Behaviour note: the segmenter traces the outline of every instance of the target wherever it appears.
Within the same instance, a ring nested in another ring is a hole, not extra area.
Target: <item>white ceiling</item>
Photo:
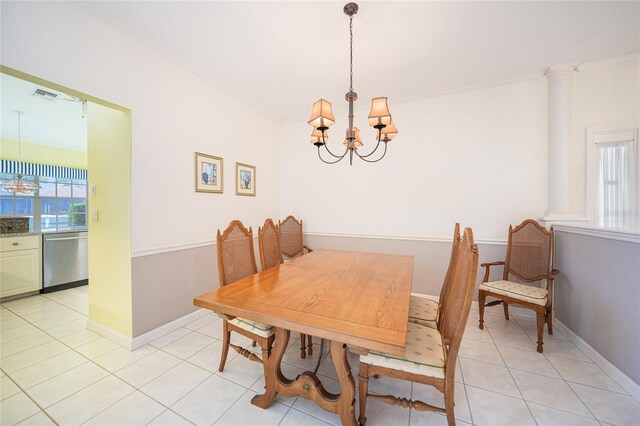
[[[391,102],[426,96],[445,91],[487,84],[534,73],[541,73],[549,66],[586,62],[634,54],[640,52],[640,2],[360,2],[360,10],[354,21],[354,89],[359,95],[358,105],[363,108],[374,96],[388,96]],[[108,1],[89,3],[92,8],[118,25],[195,70],[248,103],[283,121],[306,121],[313,101],[324,96],[340,109],[348,88],[348,17],[341,12],[345,2],[176,2]]]
[[[82,106],[80,102],[63,100],[59,98],[71,99],[71,97],[41,86],[4,74],[0,74],[0,136],[4,139],[18,140],[18,120],[16,110],[24,112],[21,118],[21,141],[30,143],[86,152],[87,148],[87,130],[86,119],[82,118]],[[58,99],[51,102],[32,95],[37,88],[61,95]]]

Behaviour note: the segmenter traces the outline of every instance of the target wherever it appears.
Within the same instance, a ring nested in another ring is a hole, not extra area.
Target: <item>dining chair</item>
[[[451,274],[451,282],[445,296],[447,300],[442,305],[441,317],[437,329],[410,322],[408,323],[405,356],[397,356],[374,352],[360,357],[359,378],[359,402],[360,406],[359,423],[362,426],[366,423],[366,408],[367,398],[375,399],[390,405],[396,405],[421,411],[432,411],[445,413],[449,425],[455,425],[454,402],[455,368],[459,349],[472,302],[478,263],[478,249],[474,241],[472,229],[466,228],[460,241]],[[433,386],[444,395],[444,408],[431,405],[421,401],[415,401],[389,395],[368,394],[368,377],[380,375]]]
[[[257,273],[257,269],[253,244],[253,235],[251,227],[247,230],[240,220],[233,220],[222,234],[218,229],[217,236],[217,255],[220,285],[222,287]],[[275,335],[275,330],[273,326],[238,317],[223,320],[223,344],[220,362],[219,371],[223,371],[226,361],[229,347],[233,348],[239,354],[253,361],[260,362],[266,369],[266,362],[270,354]],[[262,360],[250,351],[237,345],[230,343],[231,332],[235,332],[249,338],[260,345],[262,353]]]
[[[289,215],[283,221],[279,221],[279,227],[281,249],[284,256],[289,259],[304,255],[305,249],[309,254],[314,250],[303,244],[303,224],[302,220],[297,220],[293,215]],[[313,348],[312,336],[307,336],[307,353],[312,356]],[[321,350],[324,348],[324,340],[322,343]]]
[[[554,235],[552,226],[549,231],[533,219],[527,219],[514,228],[510,226],[509,231],[505,261],[482,263],[480,267],[485,267],[485,273],[478,294],[479,316],[479,328],[484,329],[484,308],[491,306],[502,304],[504,312],[505,319],[509,320],[508,304],[516,304],[536,311],[537,333],[537,352],[543,353],[543,344],[544,324],[547,324],[549,334],[553,335],[552,314],[552,302],[554,278],[559,272],[553,265]],[[489,281],[490,266],[503,266],[503,273],[502,280],[494,281]],[[545,288],[515,282],[508,279],[510,274],[517,279],[528,283],[545,280],[546,284]],[[499,299],[485,304],[487,296]]]
[[[267,218],[262,227],[259,227],[258,231],[259,251],[262,270],[268,269],[278,265],[284,263],[280,243],[280,238],[278,226],[274,223],[272,219]],[[305,359],[307,352],[310,356],[313,355],[312,343],[312,337],[309,335],[307,340],[306,334],[300,333],[300,342],[301,358]],[[308,350],[305,346],[308,339]]]
[[[409,311],[409,322],[413,322],[425,326],[436,329],[443,303],[447,300],[446,295],[451,283],[452,273],[460,241],[460,226],[457,222],[454,227],[454,233],[449,264],[443,283],[438,301],[433,300],[428,298],[424,295],[417,293],[411,293]]]

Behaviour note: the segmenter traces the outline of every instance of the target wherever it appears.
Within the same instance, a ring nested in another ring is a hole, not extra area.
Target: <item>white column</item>
[[[563,216],[572,214],[571,203],[570,161],[571,121],[571,82],[572,74],[576,71],[574,67],[555,69],[549,69],[546,73],[549,83],[549,185],[547,218]]]

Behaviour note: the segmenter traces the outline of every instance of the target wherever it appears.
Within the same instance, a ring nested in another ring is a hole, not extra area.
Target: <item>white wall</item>
[[[306,123],[307,111],[301,111],[299,123],[284,125],[281,153],[281,192],[280,215],[294,214],[305,219],[305,232],[450,238],[455,220],[473,228],[477,240],[505,240],[508,225],[518,223],[525,218],[543,216],[547,205],[548,106],[547,82],[544,76],[485,88],[450,94],[404,103],[396,103],[390,98],[390,107],[400,133],[389,145],[387,156],[380,163],[366,164],[355,158],[352,168],[344,161],[333,166],[322,164],[317,157],[316,148],[308,141],[312,129]],[[358,101],[365,110],[357,111],[355,125],[363,129],[364,153],[369,152],[373,144],[374,132],[369,126],[364,130],[370,100],[363,99]],[[332,151],[341,151],[347,114],[338,114],[338,124],[329,129]],[[384,82],[380,82],[380,90],[384,92]],[[335,105],[345,101],[333,99]]]
[[[279,193],[279,124],[136,39],[107,23],[83,7],[66,3],[2,2],[1,35],[2,64],[12,68],[132,109],[132,249],[134,254],[158,248],[214,240],[216,229],[225,227],[232,218],[239,218],[255,228],[268,216],[277,217]],[[194,150],[224,157],[224,195],[194,193]],[[240,197],[235,195],[235,161],[257,165],[257,197]],[[114,173],[118,172],[119,164],[113,164]]]
[[[584,67],[573,76],[572,95],[572,126],[571,130],[572,186],[572,204],[574,211],[585,213],[586,199],[586,131],[587,127],[640,123],[640,63],[637,59],[633,62],[610,66]]]

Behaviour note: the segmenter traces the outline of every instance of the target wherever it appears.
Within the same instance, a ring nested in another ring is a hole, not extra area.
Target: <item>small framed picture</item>
[[[221,158],[197,152],[195,154],[195,192],[223,193],[223,159]]]
[[[241,163],[236,163],[236,195],[252,196],[256,196],[256,170],[255,166],[250,165]]]

